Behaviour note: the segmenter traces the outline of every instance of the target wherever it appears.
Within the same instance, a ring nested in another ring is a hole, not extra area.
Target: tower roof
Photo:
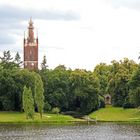
[[[34,26],[33,28],[33,23],[32,18],[30,18],[29,23],[29,27],[27,28],[32,28],[33,30]]]

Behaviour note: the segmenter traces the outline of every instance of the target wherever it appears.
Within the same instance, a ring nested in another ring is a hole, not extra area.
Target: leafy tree
[[[130,103],[136,107],[140,106],[140,66],[139,64],[138,68],[133,74],[129,82],[129,97]]]
[[[43,95],[44,92],[43,83],[41,78],[39,74],[34,73],[35,77],[35,102],[37,106],[38,112],[39,112],[41,117],[42,119],[42,115],[44,106],[44,93]]]
[[[1,61],[4,62],[10,62],[13,58],[12,59],[11,54],[9,50],[8,51],[4,51],[3,53],[3,57],[0,57]]]
[[[28,89],[25,85],[24,87],[22,101],[23,99],[23,108],[26,114],[26,119],[33,119],[34,117],[34,102],[32,94],[31,88]]]
[[[130,90],[129,95],[130,99],[129,99],[131,104],[135,106],[136,107],[140,107],[140,87],[135,88],[137,89]]]
[[[86,114],[92,111],[97,109],[98,107],[98,88],[99,86],[97,80],[96,82],[96,77],[90,72],[84,71],[86,70],[82,70],[76,69],[78,70],[75,70],[71,73],[70,78],[71,85],[70,89],[71,89],[70,93],[71,93],[73,97],[72,96],[73,101],[70,108],[74,111],[83,112],[81,113]]]
[[[111,72],[111,66],[109,65],[104,64],[106,63],[100,63],[100,64],[96,66],[93,73],[96,75],[99,80],[99,94],[103,95],[106,94],[107,94],[107,87],[109,79],[109,75]]]
[[[1,65],[4,69],[11,69],[15,67],[15,63],[12,61],[13,59],[11,56],[11,55],[10,51],[4,51],[3,53],[3,57],[0,57]]]
[[[124,102],[125,104],[126,99],[128,96],[129,89],[129,85],[128,84],[131,77],[133,73],[137,68],[138,67],[136,63],[133,61],[126,58],[124,58],[123,61],[121,59],[119,62],[115,61],[112,61],[111,72],[110,76],[109,77],[108,87],[108,91],[112,96],[112,101],[114,106],[123,106]]]
[[[0,98],[1,110],[12,111],[10,110],[15,110],[19,107],[16,106],[16,102],[15,100],[17,96],[16,97],[17,93],[17,88],[18,90],[17,84],[14,80],[15,71],[13,70],[6,69],[2,69],[1,71],[0,69]]]
[[[58,66],[53,70],[63,71],[66,71],[66,67],[64,65],[60,65]]]
[[[49,101],[48,102],[51,106],[52,107],[56,107],[56,106],[60,108],[61,108],[62,111],[64,111],[68,109],[68,103],[67,99],[68,100],[67,96],[69,92],[69,71],[64,70],[66,69],[61,69],[61,67],[58,67],[53,70],[48,70],[48,69],[44,71],[40,74],[42,78],[44,86],[44,89],[45,101]]]

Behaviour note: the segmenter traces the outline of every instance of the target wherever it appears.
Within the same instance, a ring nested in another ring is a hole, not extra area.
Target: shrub
[[[57,114],[57,116],[60,112],[60,109],[57,107],[56,107],[52,109],[52,113]]]

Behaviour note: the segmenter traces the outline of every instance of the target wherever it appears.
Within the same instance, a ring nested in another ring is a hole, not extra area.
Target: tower
[[[34,36],[34,28],[33,24],[32,19],[30,19],[28,29],[28,35],[26,39],[24,35],[24,68],[26,68],[30,70],[37,70],[38,68],[38,36],[36,39]]]

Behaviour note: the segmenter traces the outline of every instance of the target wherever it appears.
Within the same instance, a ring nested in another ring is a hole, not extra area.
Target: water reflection
[[[140,125],[138,124],[121,124],[103,123],[98,123],[94,125],[81,125],[67,126],[47,125],[48,124],[42,125],[20,125],[22,124],[14,125],[15,124],[0,125],[0,140],[140,140]]]

